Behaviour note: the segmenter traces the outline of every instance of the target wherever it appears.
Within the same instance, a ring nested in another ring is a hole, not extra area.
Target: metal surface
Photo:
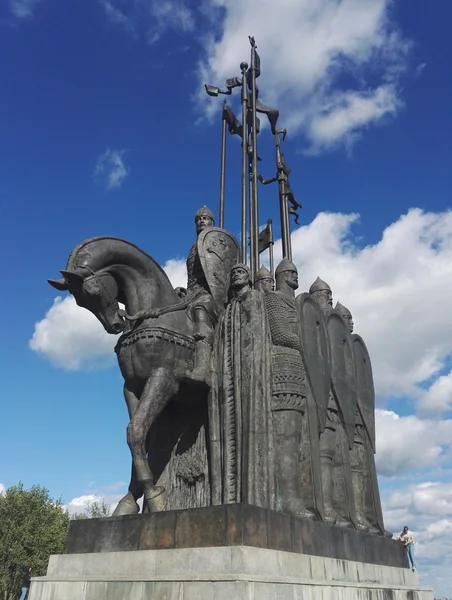
[[[248,145],[248,129],[247,124],[248,102],[248,94],[246,82],[246,74],[248,67],[247,62],[242,62],[240,66],[242,75],[241,103],[242,113],[242,148],[241,161],[242,165],[241,180],[241,262],[247,265],[247,179],[248,157],[247,155]]]
[[[256,78],[260,75],[259,59],[254,38],[250,36],[251,52],[250,80],[248,83],[251,93],[251,125],[250,129],[251,139],[250,147],[251,153],[251,159],[250,164],[251,168],[250,177],[250,254],[251,274],[253,282],[256,273],[259,268],[258,233],[259,225],[258,196],[258,166],[257,143],[257,126],[256,105],[257,95]]]
[[[353,444],[355,425],[355,418],[357,403],[356,376],[354,365],[353,345],[350,333],[347,326],[340,315],[332,310],[327,317],[327,327],[330,343],[332,367],[332,388],[340,408],[344,421],[344,427],[351,447]]]
[[[317,409],[317,417],[319,428],[319,432],[323,432],[325,428],[329,393],[331,384],[331,378],[332,366],[327,327],[323,311],[315,301],[310,294],[305,293],[297,296],[296,301],[300,331],[300,336],[303,354],[306,366],[308,381],[313,394]]]
[[[221,153],[220,178],[220,187],[219,210],[219,224],[220,228],[224,228],[224,212],[225,190],[226,157],[226,129],[227,123],[223,113],[222,124]],[[227,105],[226,99],[224,101],[224,109]]]
[[[356,374],[357,394],[357,399],[360,411],[374,452],[376,451],[375,437],[375,394],[371,362],[367,348],[361,336],[354,334],[352,336]]]
[[[220,314],[224,311],[228,295],[230,273],[233,265],[239,262],[239,246],[237,240],[228,232],[222,229],[214,227],[210,227],[201,232],[198,238],[197,245],[200,260],[209,288],[214,300],[217,309]]]

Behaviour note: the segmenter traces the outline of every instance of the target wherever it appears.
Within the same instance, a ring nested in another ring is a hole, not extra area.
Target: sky
[[[193,217],[204,203],[218,213],[221,100],[206,96],[203,83],[222,86],[226,78],[240,75],[239,64],[249,60],[248,34],[255,36],[261,58],[260,99],[280,110],[279,124],[289,131],[282,149],[291,168],[291,186],[302,206],[299,226],[292,224],[293,256],[299,270],[300,292],[306,292],[318,274],[331,285],[333,296],[352,311],[356,331],[365,339],[372,357],[377,397],[377,463],[387,529],[398,533],[406,524],[415,532],[420,581],[440,595],[452,596],[452,319],[449,314],[452,285],[451,139],[452,133],[449,44],[452,4],[447,0],[282,0],[199,0],[0,0],[0,244],[3,294],[2,395],[0,418],[0,490],[17,483],[44,485],[75,513],[95,497],[113,504],[126,492],[131,461],[126,441],[127,412],[122,394],[122,382],[113,351],[116,337],[106,334],[95,318],[46,283],[48,278],[57,278],[73,246],[92,235],[111,235],[134,242],[164,266],[174,285],[186,285],[185,259],[195,236]],[[240,224],[240,143],[228,138],[225,227],[238,236]],[[260,172],[265,178],[275,175],[274,146],[264,121],[259,138]],[[268,185],[260,190],[260,224],[272,217],[279,237],[277,189]],[[238,94],[229,99],[234,110],[239,111]]]

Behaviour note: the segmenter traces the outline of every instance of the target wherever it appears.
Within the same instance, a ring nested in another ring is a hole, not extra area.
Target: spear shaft
[[[279,134],[277,132],[274,137],[276,148],[276,159],[278,174],[278,186],[279,190],[280,212],[282,247],[283,258],[290,260],[292,260],[292,253],[290,233],[289,211],[288,206],[286,185],[287,177],[284,162],[281,155]]]
[[[250,68],[251,76],[251,124],[250,128],[251,132],[251,158],[250,165],[251,169],[250,176],[250,219],[251,273],[253,284],[259,265],[258,230],[259,226],[258,205],[258,183],[257,128],[256,105],[257,94],[256,79],[258,75],[258,71],[256,47],[254,38],[250,38],[251,48],[251,64]]]
[[[248,67],[248,63],[244,62],[240,65],[242,76],[241,105],[242,107],[242,164],[241,187],[241,261],[243,264],[247,264],[247,181],[247,172],[248,162],[247,158],[248,146],[247,118],[248,108],[248,94],[246,80],[246,74]]]
[[[224,111],[223,109],[222,128],[221,155],[220,180],[220,187],[219,210],[219,224],[220,228],[224,228],[224,213],[225,191],[225,183],[226,161],[226,120],[224,117]],[[227,103],[225,98],[224,103],[224,108]]]

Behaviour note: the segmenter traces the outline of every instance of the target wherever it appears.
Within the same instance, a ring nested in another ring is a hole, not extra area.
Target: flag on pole
[[[226,100],[223,107],[223,113],[222,117],[224,121],[226,121],[230,133],[238,135],[242,138],[242,126],[234,113],[227,103]]]
[[[259,254],[260,254],[269,248],[274,242],[273,237],[272,221],[273,220],[269,219],[265,228],[259,233],[258,242],[259,250]]]

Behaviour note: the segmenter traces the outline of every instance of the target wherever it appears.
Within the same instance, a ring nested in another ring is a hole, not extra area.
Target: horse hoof
[[[139,513],[139,507],[133,498],[133,497],[128,495],[124,498],[120,500],[115,510],[114,511],[112,516],[134,515]]]
[[[165,492],[165,488],[161,486],[155,486],[145,496],[146,500],[146,504],[148,508],[149,512],[160,512],[165,509],[167,500]]]

